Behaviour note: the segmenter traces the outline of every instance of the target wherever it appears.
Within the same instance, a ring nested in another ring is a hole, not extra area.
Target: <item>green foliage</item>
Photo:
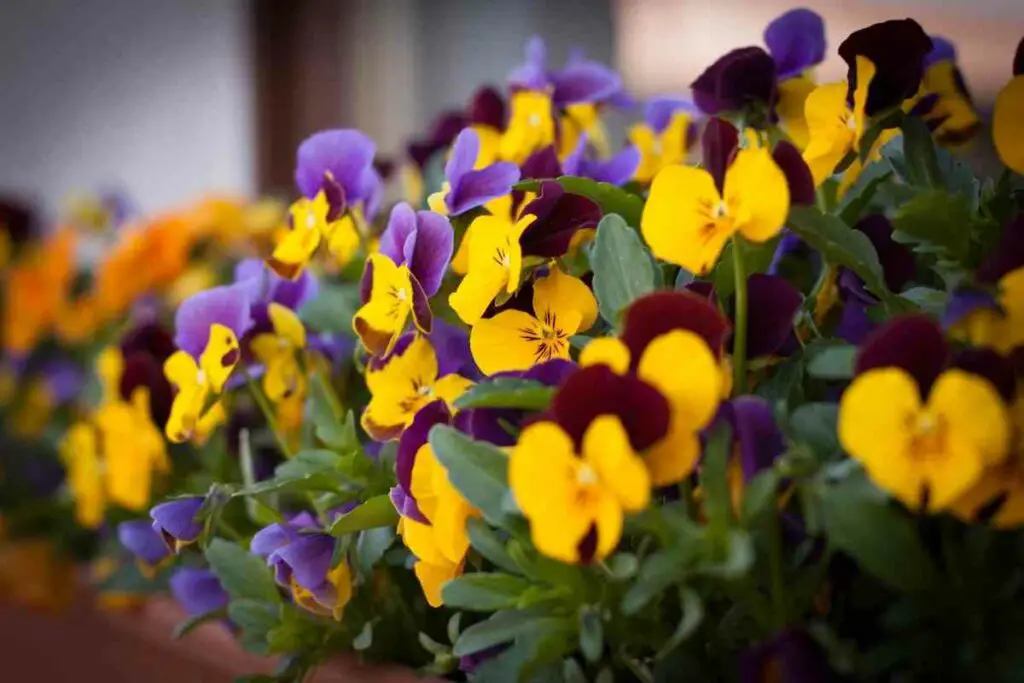
[[[211,569],[218,578],[224,589],[236,600],[244,599],[276,603],[280,601],[280,596],[269,569],[262,559],[251,554],[243,546],[220,539],[213,539],[205,553]]]
[[[609,214],[604,217],[598,227],[590,259],[594,275],[593,287],[602,317],[612,325],[617,325],[622,311],[634,300],[654,290],[656,286],[655,266],[638,233],[629,227],[621,215]]]
[[[590,198],[598,204],[605,215],[616,214],[620,216],[628,226],[639,228],[644,204],[643,199],[638,195],[616,186],[582,177],[564,176],[557,179],[558,183],[568,192]],[[540,181],[534,180],[527,180],[515,185],[516,189],[532,192],[538,192],[540,185]]]
[[[329,531],[332,535],[339,537],[350,533],[383,527],[392,527],[398,522],[398,515],[387,494],[382,494],[368,499],[357,506],[351,511],[342,515],[330,526]]]
[[[541,410],[547,407],[554,393],[554,388],[535,381],[516,378],[497,378],[476,384],[458,398],[455,402],[456,407],[463,410],[474,408],[512,408],[526,410]]]
[[[506,515],[502,503],[508,491],[507,474],[508,456],[495,446],[482,442],[475,441],[451,427],[439,425],[433,428],[429,435],[429,443],[439,461],[446,469],[452,484],[470,503],[482,511],[486,519],[493,524],[500,524]]]

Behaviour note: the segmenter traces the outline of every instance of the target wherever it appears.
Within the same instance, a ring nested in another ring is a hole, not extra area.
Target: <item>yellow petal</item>
[[[644,462],[633,450],[630,444],[628,435],[617,417],[609,415],[603,415],[596,418],[587,429],[583,441],[583,450],[585,459],[597,472],[602,488],[611,493],[624,510],[634,512],[644,509],[650,502],[650,480]]]
[[[75,519],[86,528],[95,529],[102,523],[106,500],[102,477],[102,467],[99,459],[97,438],[94,429],[86,423],[80,422],[71,426],[61,443],[60,452],[63,461],[68,469],[68,486],[75,501]]]
[[[686,111],[680,111],[673,114],[668,125],[661,134],[660,139],[661,158],[660,163],[662,167],[674,164],[681,164],[685,162],[687,151],[687,137],[692,117]]]
[[[103,349],[98,356],[96,362],[97,374],[101,384],[104,402],[120,400],[120,383],[124,368],[124,360],[120,350],[115,345]]]
[[[356,223],[352,213],[347,213],[340,219],[328,225],[327,240],[328,250],[334,258],[335,264],[339,267],[344,267],[352,261],[358,252],[360,245],[360,238]]]
[[[369,299],[357,312],[353,320],[353,328],[366,348],[374,355],[386,355],[390,353],[405,327],[411,311],[413,291],[408,268],[404,265],[400,267],[383,254],[375,253],[369,256],[368,261],[372,274],[371,293]]]
[[[1019,174],[1024,174],[1024,76],[1016,76],[998,94],[994,108],[992,126],[993,141],[997,152],[1002,162],[1009,168]]]
[[[262,363],[267,364],[284,351],[277,335],[270,333],[263,333],[255,335],[250,341],[249,346],[250,350],[257,359]]]
[[[986,465],[991,465],[1002,461],[1008,453],[1011,429],[1008,412],[999,394],[990,382],[976,375],[955,369],[944,372],[938,379],[929,394],[927,408],[944,417],[950,433],[978,452]]]
[[[739,151],[734,161],[725,173],[724,198],[736,227],[744,237],[755,242],[763,242],[775,236],[783,228],[789,209],[789,188],[785,175],[773,159],[767,148],[747,148]]]
[[[595,505],[594,525],[596,526],[597,544],[592,561],[598,561],[603,560],[615,550],[621,538],[623,522],[623,510],[612,495],[602,495]]]
[[[188,440],[193,434],[200,418],[208,395],[208,386],[194,383],[179,388],[172,403],[171,409],[165,429],[166,436],[172,443],[182,443]]]
[[[534,284],[533,306],[538,319],[545,321],[551,326],[559,328],[568,336],[587,330],[596,322],[598,311],[596,298],[588,286],[580,279],[567,274],[556,268],[552,268],[547,276],[537,279]]]
[[[506,310],[489,319],[481,319],[470,331],[470,349],[475,362],[482,372],[487,375],[508,371],[525,370],[544,360],[569,357],[569,346],[566,340],[544,340],[544,327],[538,320],[526,313],[516,310]]]
[[[776,109],[780,118],[781,126],[795,146],[803,151],[807,146],[810,135],[807,121],[805,117],[805,106],[807,98],[816,87],[814,81],[806,76],[799,76],[779,82],[779,96]]]
[[[639,150],[641,157],[640,163],[634,175],[636,181],[645,184],[649,182],[661,168],[660,149],[660,143],[656,134],[646,123],[637,123],[630,128],[628,134],[629,141]]]
[[[403,541],[409,550],[419,559],[428,563],[442,565],[446,563],[444,556],[440,553],[436,545],[432,526],[424,524],[408,518],[402,518],[400,528]]]
[[[999,301],[1003,314],[998,329],[994,345],[1002,354],[1010,354],[1016,347],[1024,346],[1024,268],[1019,268],[1003,276],[998,283],[1000,292]]]
[[[508,280],[508,270],[499,264],[494,263],[483,265],[475,269],[471,267],[467,274],[460,282],[455,291],[449,297],[449,305],[462,321],[469,325],[476,325],[495,298],[506,287]]]
[[[805,104],[805,115],[808,132],[808,142],[803,154],[804,159],[810,168],[816,187],[834,173],[836,167],[853,147],[856,135],[848,122],[853,115],[846,102],[847,83],[835,83],[819,86],[808,95]]]
[[[853,107],[855,143],[859,144],[867,123],[867,116],[865,109],[871,83],[876,73],[876,67],[872,61],[865,57],[858,55],[855,60],[856,78],[857,86],[853,95]]]
[[[304,348],[306,344],[306,331],[304,325],[292,310],[273,301],[268,307],[268,316],[277,335],[286,340],[293,348],[298,349]]]
[[[628,347],[617,338],[613,337],[600,337],[590,340],[580,353],[579,362],[580,366],[584,367],[602,364],[607,365],[614,373],[622,375],[627,372],[630,364],[630,353]]]
[[[293,352],[287,351],[274,357],[267,363],[262,385],[269,400],[276,403],[292,396],[304,394],[306,387],[306,377]]]
[[[669,166],[660,171],[654,179],[641,221],[642,235],[657,258],[682,267],[695,274],[704,274],[711,269],[734,229],[729,223],[717,220],[713,214],[723,202],[711,175],[705,170],[681,166]]]
[[[442,589],[444,584],[460,575],[462,571],[462,565],[445,563],[441,564],[432,564],[421,561],[417,561],[414,566],[414,573],[420,583],[425,598],[430,606],[435,608],[443,606]]]
[[[443,468],[434,454],[429,444],[423,444],[417,449],[410,477],[410,492],[417,502],[417,506],[426,519],[432,522],[436,514],[439,501],[435,485],[438,480],[436,473],[439,469],[443,472]]]
[[[448,215],[448,209],[446,203],[446,199],[450,191],[450,185],[448,181],[444,181],[440,191],[430,194],[427,199],[428,207],[433,212],[446,216]]]
[[[378,440],[396,438],[401,430],[410,423],[419,407],[431,400],[430,392],[436,380],[438,368],[436,355],[427,338],[417,335],[402,353],[393,355],[381,368],[368,368],[364,377],[371,395],[371,399],[362,416],[362,426]]]
[[[219,394],[240,358],[239,342],[234,332],[228,327],[218,324],[212,324],[209,337],[205,348],[200,357],[199,364],[212,390]]]
[[[522,164],[531,153],[553,144],[555,140],[555,124],[552,112],[551,96],[543,92],[522,90],[513,94],[510,99],[510,115],[508,124],[499,144],[499,154],[502,159]]]
[[[433,386],[431,395],[444,400],[451,410],[454,410],[454,401],[475,384],[470,380],[457,374],[448,374],[438,379]]]
[[[469,247],[473,226],[471,223],[467,228],[460,241],[450,265],[453,272],[459,275],[464,275],[468,272],[469,256]]]

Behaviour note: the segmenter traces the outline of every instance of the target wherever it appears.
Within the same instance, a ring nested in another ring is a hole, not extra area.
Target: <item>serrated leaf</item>
[[[212,571],[218,578],[224,589],[235,599],[248,599],[275,603],[280,602],[281,598],[270,571],[263,559],[251,554],[240,545],[217,538],[212,541],[206,550],[205,555]]]
[[[605,215],[614,214],[621,216],[626,223],[634,228],[639,227],[644,205],[643,199],[637,195],[617,186],[580,177],[568,176],[562,176],[556,180],[566,191],[587,197],[597,203]],[[527,180],[516,184],[515,189],[534,192],[540,189],[541,180]]]
[[[381,494],[367,500],[334,521],[329,530],[330,534],[336,537],[340,537],[355,532],[382,527],[394,527],[398,521],[398,514],[387,494]]]
[[[452,427],[445,425],[436,425],[430,431],[428,441],[436,457],[445,468],[452,484],[472,505],[480,510],[488,521],[499,526],[506,514],[502,508],[502,502],[508,490],[508,457],[502,450],[491,444],[474,440]]]
[[[599,223],[590,259],[593,272],[593,287],[602,317],[612,325],[617,325],[622,312],[633,301],[655,289],[655,267],[636,230],[630,228],[620,216],[609,213]]]
[[[442,594],[445,606],[454,609],[487,612],[511,608],[517,605],[520,595],[533,585],[524,578],[507,574],[483,573],[466,574],[446,582],[442,588]]]
[[[493,380],[477,383],[456,399],[455,406],[460,409],[483,408],[511,408],[525,410],[543,410],[547,408],[556,389],[533,380],[514,378],[495,378]]]
[[[973,217],[968,198],[951,194],[942,188],[920,193],[898,207],[892,220],[895,231],[893,237],[898,241],[917,243],[951,255],[959,261],[963,261],[967,254],[970,238],[970,227]]]

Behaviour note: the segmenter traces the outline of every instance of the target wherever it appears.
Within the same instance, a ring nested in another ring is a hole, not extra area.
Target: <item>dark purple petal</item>
[[[373,274],[373,267],[371,259],[365,261],[363,272],[360,279],[359,288],[360,302],[365,305],[369,300],[372,292]]]
[[[170,546],[173,541],[184,543],[191,543],[198,539],[203,530],[203,524],[196,518],[206,499],[200,495],[184,498],[170,500],[153,507],[150,512],[150,516],[153,521],[152,526]]]
[[[125,401],[131,400],[136,388],[145,387],[149,395],[150,415],[154,424],[161,427],[167,422],[173,399],[173,390],[163,371],[163,359],[143,351],[139,351],[124,355],[124,367],[119,384],[119,393]]]
[[[78,396],[85,383],[85,375],[77,364],[66,358],[56,358],[46,363],[41,372],[44,378],[51,399],[58,405],[69,402]]]
[[[666,129],[677,112],[684,111],[693,118],[699,117],[700,113],[694,104],[688,100],[676,97],[663,96],[654,98],[648,101],[645,110],[644,118],[649,127],[657,133],[661,133]]]
[[[844,304],[841,317],[834,330],[834,335],[853,345],[860,345],[877,326],[870,318],[867,312],[868,304],[858,299],[851,298]]]
[[[476,440],[485,441],[501,447],[510,446],[516,444],[516,437],[505,425],[509,426],[514,429],[520,429],[529,413],[520,410],[491,408],[477,408],[460,412],[457,420],[460,424],[461,429]]]
[[[766,274],[752,274],[748,279],[748,324],[747,357],[752,358],[774,354],[786,340],[793,328],[795,318],[803,302],[803,295],[786,280],[780,277]]]
[[[323,333],[315,335],[308,335],[307,340],[307,346],[310,350],[318,352],[325,357],[332,366],[352,357],[356,347],[356,341],[349,336],[338,334]]]
[[[301,535],[290,543],[276,551],[276,556],[291,569],[292,577],[302,587],[311,591],[323,583],[330,568],[336,540],[332,536],[322,533],[311,533]]]
[[[445,178],[453,188],[457,186],[463,175],[472,171],[479,152],[480,143],[478,134],[471,128],[465,128],[456,137],[444,169]]]
[[[808,251],[806,244],[796,235],[785,228],[778,244],[771,264],[768,271],[771,274],[777,274],[783,260],[788,258],[797,256]]]
[[[626,311],[623,324],[622,340],[630,350],[632,367],[636,367],[647,345],[657,337],[676,329],[690,330],[705,340],[716,357],[721,357],[725,342],[731,332],[731,325],[728,319],[706,298],[687,291],[659,291],[644,296],[633,302]]]
[[[408,143],[406,150],[407,154],[421,170],[435,153],[450,146],[459,132],[466,127],[468,121],[462,112],[450,111],[441,114],[433,122],[425,139],[418,140]]]
[[[642,451],[664,438],[668,430],[670,415],[669,404],[659,391],[632,374],[618,375],[605,365],[596,365],[579,369],[565,380],[554,397],[550,407],[551,417],[571,436],[579,452],[585,432],[595,418],[601,415],[612,415],[618,417],[626,431],[635,450]]]
[[[769,24],[764,33],[764,41],[772,57],[775,61],[780,81],[797,75],[805,70],[822,62],[825,56],[826,42],[824,21],[817,13],[805,8],[797,8],[784,13]]]
[[[451,189],[446,198],[446,204],[452,216],[456,216],[478,207],[482,206],[493,199],[507,195],[512,191],[512,186],[521,179],[519,167],[509,162],[499,162],[478,170],[471,170],[462,175],[457,182],[452,182]]]
[[[581,159],[580,168],[578,175],[592,179],[598,182],[603,182],[619,186],[624,185],[632,179],[641,161],[641,154],[637,146],[629,145],[610,158],[605,160]]]
[[[460,374],[471,379],[480,376],[471,355],[467,332],[461,328],[451,324],[438,317],[434,322],[433,330],[430,336],[430,341],[438,358],[438,378],[450,374]]]
[[[374,176],[379,183],[379,177],[373,169],[373,162],[376,152],[376,146],[370,138],[358,130],[350,129],[336,129],[316,133],[304,140],[298,148],[295,178],[297,188],[305,197],[312,198],[320,191],[324,177],[328,172],[342,189],[348,203],[367,202],[375,188]]]
[[[398,513],[402,516],[424,524],[431,523],[423,515],[419,509],[415,500],[409,492],[400,486],[393,486],[389,491],[389,498]]]
[[[530,155],[522,165],[522,179],[550,179],[559,177],[564,173],[554,146],[548,146]]]
[[[411,255],[407,254],[407,263],[413,275],[423,287],[427,295],[431,296],[437,292],[447,269],[453,253],[454,235],[452,227],[447,218],[431,211],[418,211],[416,215],[416,232],[415,247]]]
[[[862,279],[852,271],[844,268],[840,271],[835,283],[844,296],[844,300],[854,300],[865,306],[877,304],[879,300],[867,290]]]
[[[249,549],[251,554],[267,559],[274,553],[287,545],[299,537],[298,529],[287,523],[276,523],[267,526],[256,533],[251,540]]]
[[[772,679],[785,683],[826,683],[837,679],[828,664],[827,658],[820,645],[810,636],[802,630],[788,629],[780,632],[767,641],[751,647],[741,654],[739,661],[739,683],[759,683]]]
[[[932,48],[924,58],[923,65],[925,69],[938,62],[943,61],[956,62],[956,52],[955,47],[952,42],[945,38],[933,34],[930,38],[932,42]]]
[[[553,359],[536,365],[521,373],[522,378],[534,380],[542,383],[548,386],[559,386],[577,369],[577,365],[573,361],[562,359]]]
[[[1006,274],[1024,266],[1024,212],[1021,212],[1006,226],[996,247],[988,256],[976,273],[975,278],[979,283],[995,285]]]
[[[252,324],[251,314],[252,298],[251,288],[247,282],[215,287],[192,296],[179,305],[175,318],[175,342],[178,347],[198,359],[205,348],[209,339],[211,325],[220,324],[230,329],[240,340]]]
[[[188,615],[194,617],[227,607],[229,597],[217,578],[210,570],[190,567],[182,567],[173,574],[169,581],[170,592],[176,601]]]
[[[893,227],[891,223],[884,215],[874,214],[862,218],[853,228],[863,233],[869,238],[877,253],[882,266],[886,285],[892,292],[899,292],[914,275],[916,270],[916,265],[913,253],[908,247],[892,239]]]
[[[731,164],[738,150],[739,144],[739,135],[737,129],[728,121],[716,117],[708,119],[701,139],[704,168],[712,175],[719,193],[724,192],[724,182],[726,170]]]
[[[772,152],[773,159],[785,175],[790,195],[790,205],[814,205],[816,197],[815,188],[812,174],[801,153],[793,144],[787,141],[779,141]]]
[[[987,379],[997,390],[1007,403],[1011,405],[1015,397],[1017,380],[1013,361],[989,348],[967,348],[955,353],[951,362],[951,367],[958,368]]]
[[[966,287],[959,287],[951,293],[941,318],[942,327],[947,330],[962,321],[976,310],[987,309],[997,312],[1001,310],[995,295],[989,291]]]
[[[858,351],[855,362],[855,373],[859,375],[872,369],[888,367],[902,368],[916,380],[923,396],[927,395],[933,383],[944,367],[949,357],[949,349],[941,328],[934,320],[925,315],[911,314],[893,318],[869,335]]]
[[[538,218],[524,231],[520,238],[520,243],[524,256],[528,255],[548,257],[557,257],[566,253],[573,237],[577,230],[595,227],[602,217],[600,207],[592,200],[583,196],[565,192],[557,182],[547,181],[541,184],[539,196],[523,208],[522,214],[533,214]]]
[[[424,406],[418,410],[409,426],[403,431],[398,443],[395,470],[398,483],[411,497],[411,478],[417,452],[427,441],[430,430],[437,424],[451,424],[452,416],[444,401],[436,400]]]
[[[762,398],[754,396],[740,396],[729,402],[725,409],[726,417],[732,425],[734,442],[739,444],[740,461],[745,481],[748,481],[761,471],[770,468],[776,459],[785,449],[785,440],[775,421],[770,404]]]
[[[7,234],[14,245],[21,245],[38,235],[40,230],[39,218],[31,207],[14,197],[6,196],[0,198],[0,226]]]
[[[177,349],[171,336],[160,324],[150,322],[134,327],[122,337],[119,347],[124,356],[129,356],[135,353],[144,353],[153,357],[161,363],[172,355]]]
[[[593,61],[579,61],[550,74],[550,79],[554,87],[553,101],[557,108],[579,103],[597,103],[607,100],[623,89],[621,76],[606,66]]]
[[[536,90],[541,91],[547,89],[549,82],[546,64],[547,58],[546,46],[542,38],[534,36],[527,43],[525,47],[525,62],[514,69],[508,76],[508,85],[513,89]]]
[[[483,87],[476,91],[468,108],[468,115],[469,123],[488,126],[500,131],[504,129],[506,116],[505,103],[500,93],[492,87]]]
[[[925,56],[933,49],[932,41],[917,22],[908,18],[877,23],[852,33],[839,47],[839,55],[848,64],[848,101],[853,102],[853,94],[857,86],[856,56],[864,56],[874,64],[876,71],[868,90],[865,112],[868,116],[899,105],[906,99],[916,95],[923,77]]]
[[[117,529],[119,543],[143,563],[150,566],[155,566],[171,555],[162,537],[153,528],[150,520],[140,519],[121,523]]]
[[[751,104],[758,104],[770,108],[774,107],[776,96],[776,66],[771,56],[760,47],[753,46],[733,50],[720,58],[704,71],[691,85],[695,104],[705,114],[711,115],[740,110]]]

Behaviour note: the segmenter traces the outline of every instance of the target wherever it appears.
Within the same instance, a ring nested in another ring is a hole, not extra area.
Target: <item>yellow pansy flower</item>
[[[522,90],[513,93],[510,99],[510,116],[508,125],[502,136],[499,147],[499,157],[504,160],[522,164],[532,153],[555,143],[555,125],[551,96],[545,92]]]

